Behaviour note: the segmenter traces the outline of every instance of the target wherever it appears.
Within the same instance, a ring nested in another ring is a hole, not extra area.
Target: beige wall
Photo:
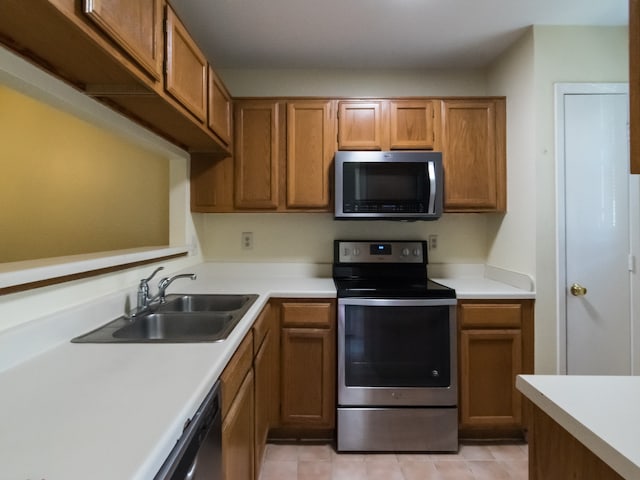
[[[495,237],[488,242],[488,263],[529,274],[536,280],[536,373],[558,373],[558,339],[556,233],[556,188],[554,96],[554,82],[623,82],[628,80],[627,59],[627,29],[623,27],[542,27],[536,26],[527,32],[490,67],[488,74],[489,94],[507,94],[508,213],[502,218],[495,218],[489,222],[488,232],[495,232]]]
[[[219,73],[233,96],[243,97],[252,96],[289,96],[366,97],[407,96],[486,95],[486,79],[484,70],[452,70],[442,71],[389,69],[381,70],[354,70],[334,69],[314,70],[302,69],[280,70],[231,70],[221,69]]]
[[[296,262],[329,263],[333,261],[333,239],[426,239],[429,234],[438,234],[439,247],[429,253],[430,262],[467,263],[483,263],[487,253],[485,233],[487,218],[479,214],[445,214],[440,220],[427,222],[351,221],[335,221],[331,214],[261,213],[257,214],[196,214],[196,224],[203,247],[203,254],[207,260],[250,262]],[[254,236],[254,248],[250,250],[241,250],[241,233],[251,231]]]
[[[196,234],[189,208],[188,157],[187,153],[67,85],[55,79],[32,65],[0,47],[0,83],[8,86],[87,123],[102,139],[101,148],[111,153],[120,152],[126,155],[129,150],[148,153],[155,163],[158,157],[162,163],[168,164],[168,181],[154,181],[153,189],[162,188],[169,204],[169,244],[173,247],[193,244],[190,255],[162,263],[165,267],[164,274],[169,274],[201,262]],[[124,289],[134,291],[138,281],[153,270],[152,264],[89,278],[12,294],[0,295],[0,332],[29,323],[41,317],[101,298]],[[148,203],[145,197],[140,214],[154,215],[155,205]],[[70,135],[64,135],[70,143],[75,143],[74,128]],[[100,152],[91,151],[91,158],[99,158]],[[36,264],[46,270],[49,261]],[[49,148],[48,154],[57,155],[59,151]],[[48,241],[47,235],[40,235],[40,241]],[[132,204],[127,204],[123,209],[132,211]],[[2,224],[1,234],[6,234],[5,224]],[[76,232],[87,227],[83,225],[75,228]],[[134,175],[126,165],[127,175]],[[137,178],[134,187],[142,186]],[[2,275],[12,275],[3,270]],[[130,253],[124,258],[131,259]]]
[[[169,161],[166,157],[147,150],[76,117],[0,84],[0,143],[2,147],[0,185],[0,223],[2,230],[0,237],[0,263],[148,246],[169,245]]]
[[[536,174],[536,267],[537,300],[536,313],[537,324],[536,333],[537,353],[536,370],[540,373],[556,373],[558,362],[558,338],[556,260],[556,218],[554,104],[554,82],[628,82],[628,32],[626,27],[536,27],[534,29],[535,101],[536,105],[535,152]]]

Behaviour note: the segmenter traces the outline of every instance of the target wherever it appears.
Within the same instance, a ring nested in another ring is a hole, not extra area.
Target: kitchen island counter
[[[537,408],[547,415],[574,438],[623,478],[628,479],[640,479],[640,376],[570,376],[524,375],[517,378],[516,386]],[[546,465],[535,466],[537,456],[530,457],[530,462],[541,471],[550,467]],[[532,446],[537,449],[535,423]],[[606,478],[592,471],[590,478]],[[559,455],[560,444],[555,444],[555,456]],[[562,463],[570,459],[557,457],[557,462]]]

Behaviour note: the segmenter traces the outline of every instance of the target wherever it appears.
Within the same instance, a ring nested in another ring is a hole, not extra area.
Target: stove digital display
[[[379,243],[381,244],[371,244],[370,247],[370,254],[373,255],[391,255],[392,251],[391,244],[385,244]]]

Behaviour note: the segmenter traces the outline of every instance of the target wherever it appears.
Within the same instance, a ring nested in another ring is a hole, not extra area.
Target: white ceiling
[[[628,21],[628,0],[171,0],[172,4],[215,68],[422,68],[435,69],[483,67],[497,57],[530,25],[626,25]]]

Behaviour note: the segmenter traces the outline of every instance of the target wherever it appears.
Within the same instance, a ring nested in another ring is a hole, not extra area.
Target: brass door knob
[[[587,288],[577,283],[575,283],[571,286],[570,291],[573,296],[582,296],[586,295],[587,292]]]

